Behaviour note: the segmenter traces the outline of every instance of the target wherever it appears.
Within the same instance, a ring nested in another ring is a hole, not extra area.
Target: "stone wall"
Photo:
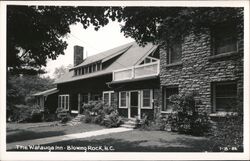
[[[212,108],[211,97],[211,82],[236,81],[238,86],[238,94],[243,96],[242,91],[243,93],[243,36],[242,32],[238,32],[238,52],[234,53],[226,54],[222,54],[214,56],[212,54],[211,39],[210,32],[208,31],[200,36],[196,36],[192,34],[184,38],[182,46],[182,59],[180,63],[172,64],[171,65],[167,64],[166,57],[167,59],[166,45],[162,45],[160,52],[160,73],[161,91],[163,86],[169,86],[178,85],[180,94],[191,92],[195,92],[198,94],[197,99],[201,100],[202,105],[201,103],[200,107],[210,113]]]

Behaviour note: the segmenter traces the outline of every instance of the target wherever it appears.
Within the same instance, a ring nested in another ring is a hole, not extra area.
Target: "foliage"
[[[39,106],[29,106],[21,104],[20,105],[16,105],[12,106],[12,115],[9,116],[9,121],[26,122],[39,122],[43,121],[43,112],[40,108]]]
[[[106,114],[104,120],[103,124],[105,124],[103,125],[110,128],[113,127],[117,127],[121,125],[122,121],[121,117],[119,115],[117,110],[112,111],[110,114]]]
[[[59,66],[61,67],[55,68],[55,70],[53,74],[54,78],[57,79],[58,79],[62,76],[71,68],[72,68],[72,65],[70,64],[66,67],[63,65]]]
[[[70,32],[69,26],[78,22],[82,23],[82,24],[85,29],[92,24],[97,31],[102,26],[106,25],[109,21],[108,17],[112,16],[111,12],[113,9],[109,7],[94,7],[56,6],[24,6],[8,5],[7,10],[7,65],[10,71],[17,74],[34,74],[43,72],[41,69],[42,66],[46,66],[47,60],[51,59],[55,60],[59,55],[64,54],[67,44],[63,38]]]
[[[236,24],[242,28],[243,24],[243,8],[215,7],[210,8],[206,7],[199,8],[197,7],[88,7],[80,6],[76,7],[62,6],[19,6],[9,5],[7,8],[7,63],[9,70],[18,73],[25,73],[27,70],[29,74],[41,72],[41,66],[45,66],[48,58],[51,59],[56,59],[59,55],[63,54],[67,46],[66,42],[61,38],[65,37],[70,31],[69,26],[76,23],[81,23],[84,29],[88,28],[92,24],[97,31],[100,27],[107,25],[110,20],[119,22],[123,21],[125,23],[121,27],[121,32],[123,32],[125,36],[134,38],[139,44],[143,45],[148,42],[160,43],[161,42],[170,42],[174,39],[187,34],[191,31],[194,31],[198,33],[203,32],[203,29],[210,28],[219,23],[222,24],[227,23]]]
[[[232,108],[236,110],[231,113],[226,114],[226,116],[221,118],[217,118],[216,123],[216,125],[211,129],[211,133],[212,135],[210,139],[214,142],[214,147],[210,150],[215,151],[243,151],[243,113],[242,109],[243,105],[242,102],[238,102],[238,103],[234,108]]]
[[[63,108],[57,108],[56,113],[57,114],[57,118],[59,118],[61,122],[61,123],[65,123],[71,120],[71,115],[70,117],[69,111]]]
[[[11,117],[15,118],[17,116],[12,116],[20,109],[15,107],[17,105],[24,105],[31,106],[35,104],[35,97],[31,94],[49,89],[54,87],[53,82],[53,80],[48,77],[46,78],[42,78],[38,76],[22,75],[8,75],[7,78],[7,118]],[[22,106],[24,109],[25,110],[25,106]]]
[[[194,31],[198,34],[204,32],[204,29],[213,27],[219,23],[222,24],[227,23],[236,24],[239,26],[243,26],[243,16],[242,14],[243,8],[237,8],[205,7],[200,8],[196,7],[132,7],[125,7],[120,10],[121,13],[119,18],[125,22],[121,29],[122,32],[124,32],[125,36],[129,36],[135,39],[138,43],[143,44],[150,42],[160,43],[161,41],[170,43],[177,38],[184,36],[190,33],[190,31]]]
[[[115,106],[108,106],[103,103],[103,101],[89,101],[89,103],[85,104],[83,104],[83,112],[85,116],[84,121],[86,123],[93,123],[106,126],[107,127],[116,127],[120,125],[121,123],[121,119],[118,114],[117,107]]]
[[[182,96],[178,95],[174,95],[170,96],[170,100],[172,103],[173,112],[170,113],[167,119],[167,122],[171,124],[171,129],[172,131],[176,131],[182,133],[201,136],[209,132],[210,124],[210,120],[206,112],[202,111],[198,111],[198,109],[197,104],[194,98],[194,94],[192,93],[190,94],[186,94]]]

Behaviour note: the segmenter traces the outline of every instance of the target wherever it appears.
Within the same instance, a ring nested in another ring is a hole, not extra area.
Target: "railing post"
[[[135,66],[132,66],[132,80],[135,76]]]

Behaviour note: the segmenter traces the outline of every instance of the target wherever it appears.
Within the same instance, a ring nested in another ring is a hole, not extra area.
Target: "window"
[[[167,111],[171,112],[172,111],[171,106],[171,102],[169,101],[169,97],[172,95],[177,94],[179,93],[178,88],[179,87],[164,87],[163,90],[163,98],[164,96],[163,101],[163,106],[162,111],[166,111],[169,112]]]
[[[61,108],[68,110],[69,110],[69,95],[59,95],[58,98],[58,107]]]
[[[103,92],[103,98],[104,104],[111,105],[115,105],[115,95],[114,91],[107,91]]]
[[[115,100],[115,94],[116,93],[112,92],[110,94],[110,104],[112,105],[116,105]]]
[[[82,99],[83,99],[83,103],[88,103],[89,99],[88,94],[84,93],[86,94],[83,94]]]
[[[127,96],[126,98],[127,92],[119,92],[119,108],[127,108]]]
[[[84,69],[84,73],[87,74],[88,72],[88,67],[85,67]]]
[[[148,89],[144,89],[143,91],[142,89],[142,96],[141,101],[142,99],[142,108],[147,109],[152,109],[151,99],[152,100],[153,99],[152,96],[152,90]]]
[[[84,75],[84,68],[82,67],[81,69],[82,73],[80,74]]]
[[[232,111],[234,106],[235,106],[237,102],[236,103],[237,97],[237,84],[234,82],[225,82],[221,83],[213,83],[212,86],[212,92],[213,108],[213,112],[218,112],[222,111],[226,112],[228,111]]]
[[[212,33],[213,39],[213,54],[216,55],[224,53],[237,52],[237,34],[236,29],[234,26],[236,25],[231,25],[233,24],[229,25],[218,26],[214,29],[213,29]]]
[[[181,40],[177,40],[179,41],[176,41],[170,45],[167,57],[167,64],[169,64],[176,63],[181,61],[182,53],[182,49]]]
[[[91,96],[91,99],[95,101],[101,100],[101,94],[97,93],[93,93]]]
[[[96,70],[96,64],[93,64],[93,72],[97,71]]]

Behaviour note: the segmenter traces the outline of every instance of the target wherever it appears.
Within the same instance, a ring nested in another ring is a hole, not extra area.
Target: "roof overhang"
[[[60,91],[56,88],[52,88],[54,89],[51,89],[44,91],[33,94],[33,96],[46,96],[57,93],[58,92]]]
[[[145,77],[133,79],[129,79],[117,81],[112,81],[107,83],[108,85],[112,85],[117,84],[126,83],[140,81],[148,80],[155,79],[159,78],[159,76],[148,76],[150,77]]]

